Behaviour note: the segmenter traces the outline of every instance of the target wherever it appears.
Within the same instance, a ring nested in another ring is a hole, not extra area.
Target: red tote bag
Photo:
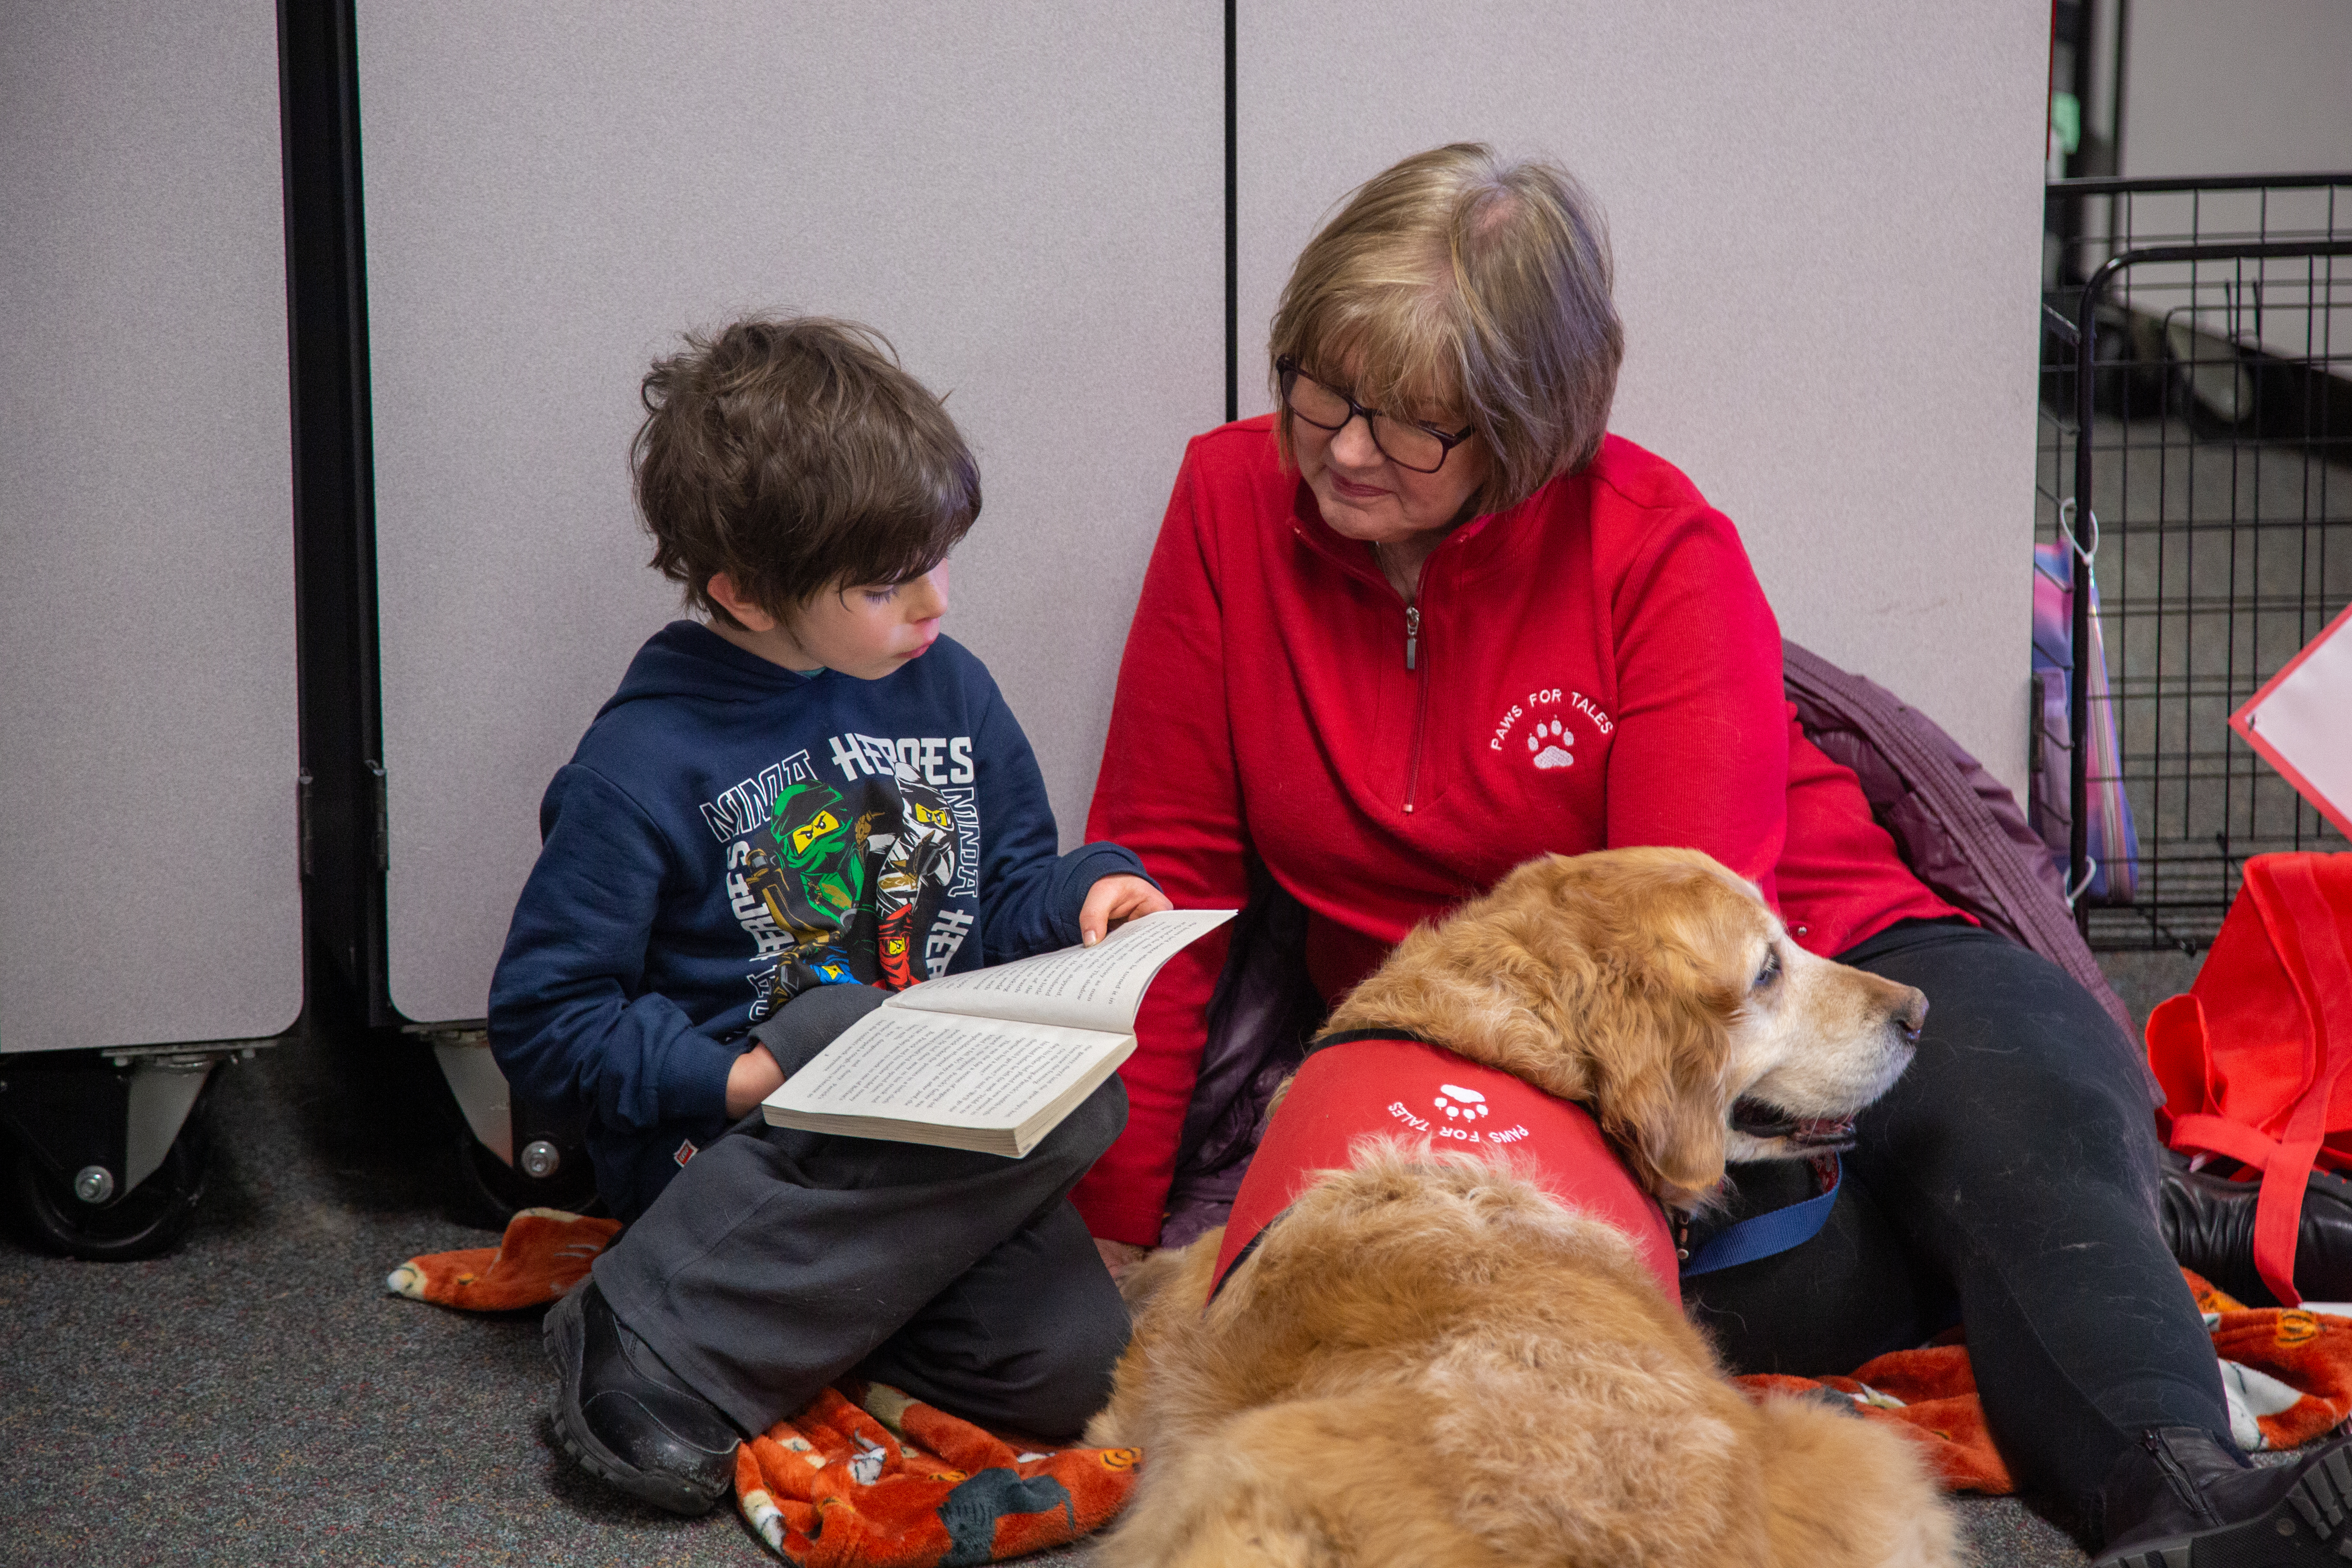
[[[2260,1276],[2281,1302],[2293,1306],[2301,1300],[2292,1283],[2295,1241],[2307,1176],[2316,1167],[2336,1171],[2352,1165],[2352,854],[2291,853],[2253,857],[2247,862],[2242,889],[2189,993],[2164,1001],[2150,1015],[2146,1036],[2150,1064],[2168,1100],[2157,1116],[2172,1149],[2233,1159],[2259,1182],[2253,1258]]]

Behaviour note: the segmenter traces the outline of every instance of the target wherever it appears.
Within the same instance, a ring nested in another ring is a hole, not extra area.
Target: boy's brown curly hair
[[[941,562],[973,523],[982,503],[976,464],[940,401],[901,368],[888,342],[868,327],[833,319],[751,317],[709,334],[688,333],[684,351],[656,362],[640,388],[646,416],[630,448],[637,503],[655,546],[650,564],[684,587],[687,599],[717,619],[740,624],[709,595],[709,578],[723,571],[744,595],[783,620],[822,590],[919,577]]]

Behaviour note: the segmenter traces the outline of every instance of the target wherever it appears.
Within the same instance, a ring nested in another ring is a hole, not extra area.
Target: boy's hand
[[[1095,1244],[1107,1268],[1116,1282],[1126,1270],[1149,1255],[1149,1249],[1125,1242],[1095,1237]]]
[[[1173,903],[1147,879],[1128,873],[1101,878],[1095,881],[1084,900],[1079,918],[1082,944],[1090,946],[1102,940],[1108,931],[1131,919],[1171,909]]]
[[[738,1058],[730,1069],[726,1092],[726,1115],[730,1121],[745,1116],[784,1082],[784,1074],[764,1045],[755,1045]]]

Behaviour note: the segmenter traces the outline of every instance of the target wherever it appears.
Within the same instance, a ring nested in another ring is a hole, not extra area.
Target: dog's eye
[[[1764,961],[1752,984],[1752,989],[1763,989],[1773,984],[1781,974],[1781,963],[1777,948],[1768,949]]]

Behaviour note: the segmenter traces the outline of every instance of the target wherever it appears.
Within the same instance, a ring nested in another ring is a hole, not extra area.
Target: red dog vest
[[[1218,1257],[1212,1293],[1266,1226],[1295,1202],[1318,1172],[1350,1165],[1350,1143],[1366,1135],[1428,1136],[1433,1148],[1481,1154],[1508,1153],[1513,1168],[1561,1202],[1613,1226],[1631,1240],[1668,1299],[1680,1305],[1676,1254],[1661,1205],[1638,1187],[1588,1112],[1511,1076],[1417,1039],[1376,1037],[1341,1040],[1308,1055],[1268,1128],[1238,1191]]]

